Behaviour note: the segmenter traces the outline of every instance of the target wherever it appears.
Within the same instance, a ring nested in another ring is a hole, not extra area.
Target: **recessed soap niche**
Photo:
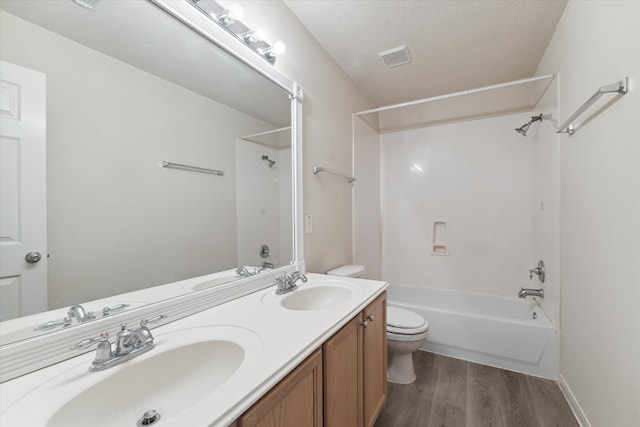
[[[443,255],[448,256],[450,243],[449,238],[449,225],[448,221],[438,220],[433,222],[432,231],[431,252],[429,252],[433,255]]]

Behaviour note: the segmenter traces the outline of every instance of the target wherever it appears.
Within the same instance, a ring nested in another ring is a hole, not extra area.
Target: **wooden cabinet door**
[[[362,427],[362,366],[361,362],[362,356],[362,314],[359,314],[326,342],[323,347],[324,405],[324,427]]]
[[[322,350],[319,349],[309,357],[241,416],[238,423],[240,427],[323,427],[322,364]]]
[[[387,297],[385,291],[363,311],[364,320],[368,322],[367,326],[363,329],[363,399],[364,427],[373,427],[387,396],[387,351],[386,328],[386,307]]]

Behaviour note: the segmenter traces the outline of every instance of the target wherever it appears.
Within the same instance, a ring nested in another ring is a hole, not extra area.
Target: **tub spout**
[[[520,298],[524,298],[528,296],[532,296],[537,297],[544,298],[544,291],[541,287],[541,289],[533,289],[521,288],[521,289],[518,293],[518,297]]]

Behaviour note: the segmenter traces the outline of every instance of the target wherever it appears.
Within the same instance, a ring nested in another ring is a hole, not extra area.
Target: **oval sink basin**
[[[283,307],[292,310],[303,311],[322,310],[334,307],[346,301],[353,293],[351,289],[345,286],[333,285],[319,285],[311,287],[302,287],[284,296],[280,302]]]
[[[52,427],[77,425],[79,420],[100,420],[96,425],[135,425],[136,416],[141,417],[143,413],[149,410],[155,410],[162,415],[175,414],[223,384],[235,373],[242,363],[245,355],[244,348],[234,342],[217,340],[191,344],[158,354],[138,363],[131,365],[91,387],[66,404],[54,414],[47,426]],[[135,406],[139,406],[140,400],[144,401],[142,412],[137,413],[129,408],[133,402],[138,402]]]
[[[258,335],[244,328],[229,326],[212,326],[185,329],[156,336],[156,347],[137,358],[101,372],[88,372],[88,363],[84,362],[28,394],[15,405],[9,413],[3,414],[3,421],[7,420],[7,425],[45,425],[49,427],[65,427],[79,425],[94,425],[104,427],[135,426],[145,412],[154,410],[161,415],[157,425],[185,425],[179,420],[191,414],[190,408],[196,408],[198,403],[210,396],[237,375],[244,375],[259,364],[262,342]]]

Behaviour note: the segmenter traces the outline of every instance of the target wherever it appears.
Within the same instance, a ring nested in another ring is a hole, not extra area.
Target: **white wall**
[[[513,129],[530,120],[531,112],[391,133],[381,135],[382,245],[382,277],[391,282],[515,296],[522,285],[529,285],[528,273],[532,257],[532,224],[531,217],[533,140],[519,135]],[[432,223],[439,220],[447,221],[449,226],[449,256],[432,255]],[[414,163],[423,168],[422,173],[413,167]]]
[[[537,74],[560,72],[559,113],[563,121],[602,85],[613,83],[626,76],[630,76],[630,92],[608,107],[571,137],[562,134],[559,141],[561,152],[561,184],[560,263],[561,293],[560,322],[561,374],[591,426],[636,426],[640,417],[640,264],[640,110],[640,1],[571,1],[567,6],[538,69]],[[606,95],[601,105],[612,99],[612,95]]]
[[[267,125],[215,102],[2,12],[2,35],[0,39],[2,59],[45,73],[47,77],[47,129],[49,268],[49,306],[53,308],[217,271],[236,266],[235,137],[268,129]],[[222,169],[226,175],[220,176],[161,168],[162,160]]]

